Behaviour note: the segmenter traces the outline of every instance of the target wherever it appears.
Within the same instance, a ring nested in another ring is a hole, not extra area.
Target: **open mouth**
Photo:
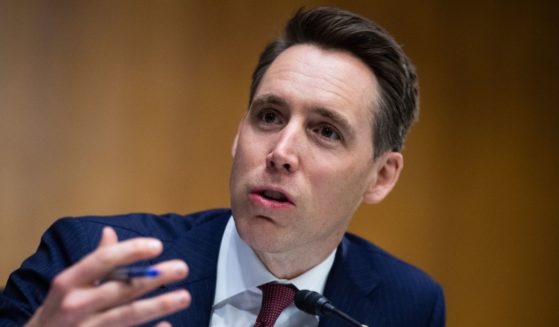
[[[290,202],[289,200],[283,193],[276,191],[264,190],[266,191],[262,191],[258,192],[259,195],[266,199],[277,202],[284,203]]]

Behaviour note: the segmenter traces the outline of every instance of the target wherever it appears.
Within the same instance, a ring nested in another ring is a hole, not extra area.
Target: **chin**
[[[284,243],[286,243],[277,227],[271,223],[264,220],[260,221],[245,220],[243,221],[237,221],[237,230],[242,240],[256,252],[276,253],[281,252],[285,249]]]

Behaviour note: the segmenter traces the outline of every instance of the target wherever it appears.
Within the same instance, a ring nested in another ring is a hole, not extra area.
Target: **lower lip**
[[[250,201],[258,206],[270,209],[283,209],[290,208],[294,205],[293,204],[289,202],[281,202],[275,201],[268,199],[257,193],[250,193],[249,196]]]

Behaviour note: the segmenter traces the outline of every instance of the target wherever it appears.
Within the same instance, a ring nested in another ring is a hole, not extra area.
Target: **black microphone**
[[[327,298],[320,294],[316,292],[308,290],[300,290],[296,293],[294,302],[297,308],[309,314],[318,316],[322,315],[333,314],[338,316],[344,319],[352,324],[352,325],[360,327],[367,327],[336,308]]]

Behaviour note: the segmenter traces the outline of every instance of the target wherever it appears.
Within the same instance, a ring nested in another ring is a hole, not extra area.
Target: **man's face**
[[[377,177],[373,156],[372,129],[372,111],[377,102],[378,86],[375,76],[365,64],[349,53],[337,50],[326,50],[310,45],[298,45],[289,48],[276,58],[263,77],[255,95],[250,109],[240,124],[233,148],[233,163],[230,184],[232,210],[240,236],[258,253],[312,255],[324,255],[336,247],[347,227],[353,214]]]

